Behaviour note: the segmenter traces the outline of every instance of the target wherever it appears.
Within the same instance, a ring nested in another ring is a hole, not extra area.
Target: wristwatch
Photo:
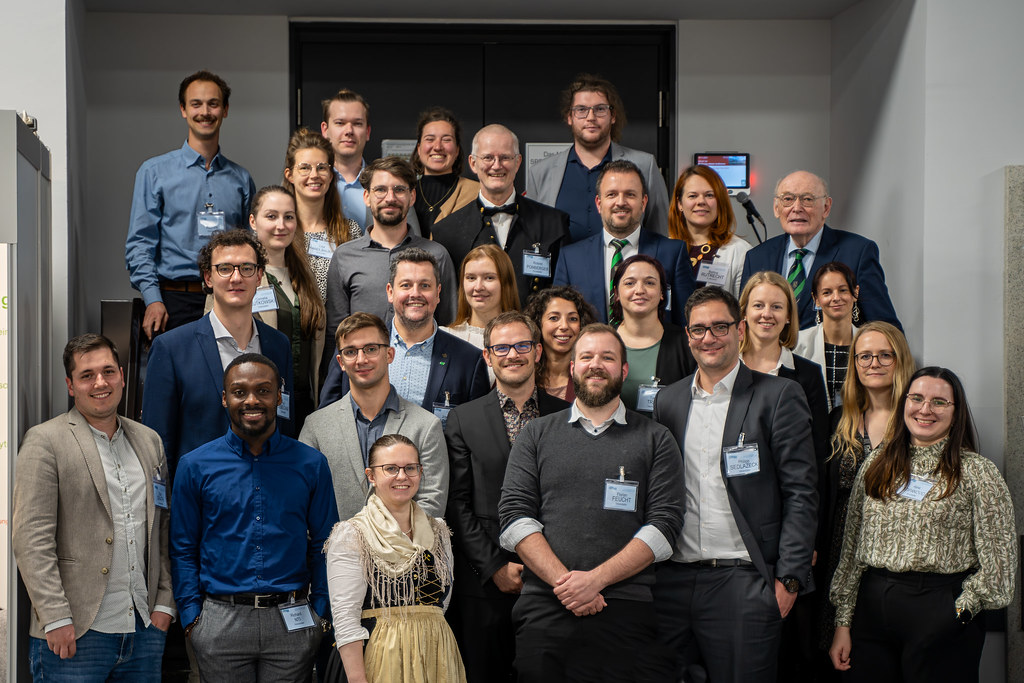
[[[327,633],[331,631],[332,627],[332,623],[329,619],[321,617],[319,623],[321,629],[323,633]]]
[[[801,588],[799,580],[794,577],[786,576],[778,579],[784,586],[789,593],[797,593]]]
[[[972,621],[974,616],[970,609],[966,608],[956,607],[956,620],[960,623],[964,625],[968,624]]]

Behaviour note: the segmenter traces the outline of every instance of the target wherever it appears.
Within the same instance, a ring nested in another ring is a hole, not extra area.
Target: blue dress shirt
[[[136,175],[126,247],[126,261],[132,287],[140,292],[146,305],[162,300],[158,279],[181,280],[200,280],[197,259],[200,249],[210,238],[198,235],[197,213],[206,210],[206,204],[212,204],[212,211],[223,211],[227,228],[248,227],[249,202],[257,189],[248,171],[218,153],[213,159],[208,170],[203,156],[191,148],[186,140],[181,149],[150,159],[143,163]]]
[[[368,210],[364,201],[364,189],[359,181],[359,177],[366,166],[364,159],[359,174],[351,183],[347,182],[343,176],[335,170],[336,186],[341,200],[344,217],[349,219],[354,220],[364,232],[368,226],[367,221]]]
[[[265,442],[262,454],[254,456],[241,438],[229,430],[227,434],[185,455],[179,462],[172,492],[169,548],[175,600],[184,625],[192,623],[199,614],[205,594],[280,593],[311,588],[310,603],[319,615],[329,614],[329,603],[325,559],[321,550],[339,516],[329,466],[322,452],[276,432]]]
[[[352,409],[355,416],[356,428],[363,460],[364,466],[368,467],[368,459],[370,447],[384,434],[384,429],[390,412],[398,412],[400,408],[399,396],[394,386],[391,386],[389,393],[379,412],[373,419],[369,419],[364,416],[353,395],[349,392]]]
[[[396,330],[392,321],[391,330],[391,345],[395,350],[395,356],[389,371],[390,382],[400,397],[416,405],[423,404],[433,365],[432,358],[434,340],[438,329],[437,322],[433,322],[433,333],[425,340],[408,346]]]
[[[569,215],[571,241],[576,242],[593,235],[600,234],[603,230],[603,224],[595,203],[597,178],[606,163],[611,160],[611,145],[599,164],[592,169],[588,169],[579,158],[574,145],[570,148],[562,183],[554,207]]]

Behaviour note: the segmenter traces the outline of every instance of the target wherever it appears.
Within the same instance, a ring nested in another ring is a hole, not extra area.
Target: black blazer
[[[498,543],[500,531],[498,507],[507,462],[511,448],[505,429],[504,420],[495,389],[485,396],[457,407],[449,413],[445,432],[450,462],[449,496],[445,516],[452,530],[457,570],[463,570],[454,585],[459,592],[482,597],[495,597],[504,595],[491,581],[494,572],[510,561],[519,561],[515,554],[503,550]],[[537,394],[539,412],[543,416],[569,408],[569,403],[538,389]],[[465,571],[471,571],[474,580],[469,579]]]
[[[675,324],[664,322],[663,326],[664,330],[656,362],[656,375],[662,385],[669,385],[695,373],[697,367],[688,343],[688,337],[684,329]]]
[[[431,358],[432,366],[421,406],[429,412],[433,412],[433,403],[445,403],[447,391],[451,406],[471,401],[486,394],[490,386],[490,382],[480,349],[438,328],[434,341]],[[348,376],[341,369],[337,359],[339,351],[336,346],[325,382],[320,392],[320,409],[342,398],[349,390]]]
[[[733,389],[723,433],[723,446],[735,446],[742,431],[745,444],[758,444],[760,471],[756,474],[730,478],[725,476],[724,458],[720,462],[733,516],[751,560],[770,586],[776,577],[795,576],[806,587],[810,570],[817,525],[817,475],[812,438],[811,416],[802,389],[793,381],[752,371],[741,363]],[[655,401],[653,418],[670,429],[685,453],[685,436],[692,398],[691,377],[660,390]],[[686,520],[691,525],[698,520]]]
[[[560,251],[570,240],[568,214],[524,197],[514,196],[519,211],[513,218],[504,249],[509,256],[514,268],[520,302],[524,307],[529,296],[535,292],[551,286]],[[464,258],[473,247],[489,243],[500,245],[490,220],[482,216],[482,206],[478,199],[434,224],[431,238],[446,248],[456,269],[460,269]],[[546,278],[522,275],[523,250],[533,250],[535,244],[539,244],[540,252],[550,254],[550,275]]]

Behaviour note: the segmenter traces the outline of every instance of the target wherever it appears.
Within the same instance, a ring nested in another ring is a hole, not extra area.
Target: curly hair
[[[592,305],[584,299],[583,295],[576,288],[569,286],[555,286],[540,291],[532,295],[527,302],[524,312],[528,317],[532,319],[539,329],[543,329],[542,320],[549,304],[553,299],[560,299],[568,301],[574,305],[580,318],[580,329],[596,321],[597,315]],[[545,348],[537,365],[535,375],[539,387],[546,373],[547,349]]]

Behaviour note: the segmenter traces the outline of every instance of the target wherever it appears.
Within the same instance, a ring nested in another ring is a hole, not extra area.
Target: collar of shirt
[[[580,159],[576,151],[575,142],[569,147],[568,163],[575,163],[586,168],[587,168]],[[605,164],[611,160],[612,156],[612,145],[611,142],[604,156],[598,165],[588,170],[593,171],[601,169]]]
[[[280,431],[276,429],[264,443],[261,453],[257,456],[250,451],[248,444],[229,427],[225,437],[225,441],[230,450],[242,458],[265,457],[273,455],[279,448],[282,437]]]
[[[479,193],[478,197],[482,205],[486,208],[502,207],[514,202],[515,194],[515,188],[513,187],[508,197],[503,202],[496,204],[485,198],[482,191]]]
[[[399,346],[408,350],[422,345],[428,351],[432,349],[432,346],[438,330],[438,326],[435,320],[432,320],[433,330],[430,336],[426,339],[420,342],[414,343],[411,347],[407,345],[395,328],[394,322],[392,319],[391,328],[391,345],[397,348]]]
[[[108,438],[105,432],[97,429],[87,421],[86,422],[95,439],[101,439],[104,441],[112,443],[124,434],[123,431],[121,422],[118,416],[116,429],[112,438]]]
[[[710,396],[716,394],[723,393],[730,397],[738,374],[740,363],[737,361],[731,371],[714,385],[713,392],[707,392],[702,389],[698,381],[700,377],[700,369],[695,373],[691,388],[693,398],[701,398]]]
[[[823,233],[823,226],[808,242],[803,248],[809,253],[804,257],[803,261],[806,262],[815,256],[819,248]],[[788,237],[786,254],[788,259],[795,259],[795,251],[800,248],[795,243],[792,237]]]
[[[210,311],[210,321],[214,335],[216,340],[227,339],[235,340],[231,334],[219,319],[214,310]],[[252,336],[250,343],[254,340],[259,338],[259,330],[255,323],[255,319],[252,320]]]
[[[513,399],[502,392],[499,388],[495,388],[496,395],[499,405],[503,412],[507,412],[513,409],[518,413],[519,411]],[[528,407],[531,402],[537,405],[537,398],[538,394],[535,386],[532,394],[524,403],[524,410]],[[509,404],[510,400],[512,402],[510,408]]]
[[[372,238],[371,233],[373,226],[371,225],[367,227],[364,237],[367,242],[367,246],[377,249],[383,249],[392,252],[404,248],[408,243],[412,241],[412,234],[409,230],[407,225],[407,234],[400,244],[392,249],[388,249]]]
[[[578,398],[572,402],[568,422],[571,423],[579,421],[585,430],[589,424],[592,428],[586,431],[600,433],[614,422],[622,425],[626,425],[626,409],[620,397],[615,411],[609,419],[597,426],[579,410],[579,400]]]
[[[366,167],[365,159],[361,159],[361,168],[355,179],[351,182],[346,181],[344,177],[338,172],[336,168],[332,169],[333,170],[336,183],[346,188],[359,185],[361,188],[360,179],[362,172]]]
[[[625,248],[631,247],[635,249],[638,248],[639,234],[643,226],[639,226],[625,238],[617,238],[612,235],[606,230],[602,230],[602,237],[606,249],[613,249],[612,240],[619,239],[626,239],[628,243]]]
[[[183,159],[186,167],[198,165],[202,166],[205,171],[206,161],[204,156],[191,148],[186,139],[181,149]],[[221,165],[221,157],[219,148],[210,164],[210,170],[217,170]]]
[[[353,411],[357,419],[361,419],[365,422],[371,422],[391,411],[396,412],[399,410],[399,404],[398,393],[393,385],[389,385],[390,387],[389,393],[379,412],[372,419],[365,417],[351,392],[349,393]]]

